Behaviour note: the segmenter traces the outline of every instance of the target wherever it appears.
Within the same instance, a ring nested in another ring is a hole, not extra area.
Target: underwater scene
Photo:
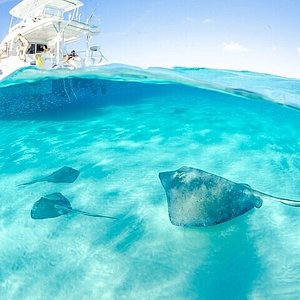
[[[300,81],[266,74],[237,71],[179,67],[171,69],[157,68],[142,69],[131,66],[113,64],[106,66],[76,70],[39,70],[33,67],[22,69],[0,82],[0,299],[152,299],[214,300],[219,299],[297,299],[300,294],[300,207],[292,207],[271,199],[265,199],[247,212],[214,226],[177,226],[170,221],[166,191],[158,174],[186,167],[200,169],[273,196],[300,201]]]

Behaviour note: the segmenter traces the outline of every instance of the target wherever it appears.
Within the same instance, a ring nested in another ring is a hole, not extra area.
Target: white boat
[[[99,26],[91,24],[93,14],[84,20],[81,15],[80,9],[83,5],[82,1],[74,0],[23,0],[10,10],[11,20],[8,33],[0,44],[0,79],[2,79],[10,74],[23,67],[35,65],[40,68],[67,68],[74,69],[86,66],[101,64],[105,60],[99,46],[90,46],[91,38],[101,32]],[[79,41],[81,39],[86,39],[82,51],[78,49],[71,53],[67,53],[66,49],[66,45]]]

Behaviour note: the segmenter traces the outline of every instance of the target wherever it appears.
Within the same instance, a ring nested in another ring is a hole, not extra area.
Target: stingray
[[[44,181],[48,182],[57,183],[72,183],[76,180],[79,175],[79,171],[70,167],[65,166],[47,176],[36,179],[27,183],[24,183],[17,186],[29,185],[40,182],[44,182]]]
[[[168,205],[169,218],[172,224],[179,226],[209,226],[219,224],[228,221],[248,212],[255,207],[260,208],[264,200],[275,200],[289,206],[300,207],[299,201],[276,197],[264,193],[253,189],[247,184],[233,182],[224,178],[196,168],[188,167],[183,167],[175,171],[163,172],[159,173],[159,177],[166,193]]]
[[[90,213],[84,211],[73,209],[68,199],[64,197],[61,193],[53,193],[40,198],[37,202],[35,202],[31,210],[31,219],[43,219],[54,218],[71,213],[81,214],[92,217],[106,218],[113,219],[118,219],[114,217]]]

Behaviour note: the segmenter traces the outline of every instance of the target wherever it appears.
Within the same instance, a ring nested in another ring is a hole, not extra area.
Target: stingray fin
[[[285,205],[296,207],[300,207],[300,201],[294,200],[292,199],[282,198],[270,195],[256,190],[253,190],[254,194],[263,198],[263,199],[276,201],[279,202],[280,202]]]
[[[244,187],[249,189],[252,190],[251,186],[245,183],[237,183],[240,185],[244,186]]]

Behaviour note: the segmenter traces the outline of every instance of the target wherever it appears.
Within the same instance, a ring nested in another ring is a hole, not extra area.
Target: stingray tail
[[[30,182],[19,184],[18,183],[17,187],[22,186],[24,186],[34,184],[42,181],[39,179],[36,180],[34,180]]]
[[[284,198],[282,198],[274,196],[261,192],[254,190],[255,195],[262,197],[262,198],[267,200],[271,200],[275,201],[280,202],[285,205],[296,207],[300,207],[300,201]]]
[[[73,209],[71,209],[72,212],[82,214],[87,216],[94,217],[105,218],[118,220],[118,218],[104,215],[94,214],[79,210]]]

